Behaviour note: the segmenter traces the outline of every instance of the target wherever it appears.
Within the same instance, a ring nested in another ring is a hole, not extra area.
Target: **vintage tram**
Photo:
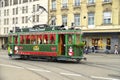
[[[14,32],[11,31],[9,34],[8,39],[8,54],[10,57],[19,56],[21,58],[28,58],[32,57],[47,58],[53,60],[74,60],[78,62],[82,59],[86,59],[85,58],[83,55],[83,49],[84,43],[82,41],[82,34],[80,29],[74,30],[76,29],[65,29],[64,26],[59,26],[41,25],[36,25],[31,28],[26,28],[22,29],[16,28],[16,31]]]

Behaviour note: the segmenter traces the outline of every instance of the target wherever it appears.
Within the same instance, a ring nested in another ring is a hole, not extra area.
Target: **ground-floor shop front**
[[[99,32],[95,32],[93,33],[84,33],[83,35],[83,39],[85,42],[86,46],[90,48],[91,51],[90,52],[92,51],[92,47],[94,47],[95,51],[95,52],[102,53],[104,52],[109,53],[114,53],[115,49],[115,45],[119,46],[118,47],[118,51],[120,54],[120,33],[118,32],[103,32],[105,33]]]

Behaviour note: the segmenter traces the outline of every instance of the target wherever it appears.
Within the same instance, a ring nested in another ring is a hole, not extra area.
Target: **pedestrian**
[[[115,47],[114,54],[118,54],[118,45],[115,45]]]
[[[96,47],[92,46],[92,52],[95,53],[95,48]]]
[[[2,46],[2,49],[4,49],[4,45],[2,44],[1,48]]]
[[[88,54],[88,47],[86,45],[85,50],[85,54]]]

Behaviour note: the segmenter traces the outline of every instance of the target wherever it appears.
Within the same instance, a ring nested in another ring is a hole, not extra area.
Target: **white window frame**
[[[113,0],[103,0],[103,2],[111,2]]]
[[[73,1],[74,5],[75,6],[80,6],[81,2],[81,0],[73,0],[74,2]]]
[[[80,26],[80,14],[74,14],[74,25],[76,26]]]
[[[92,13],[88,13],[88,26],[92,26],[95,25],[95,13],[91,12]]]
[[[67,26],[67,15],[62,15],[62,25]]]
[[[67,8],[68,6],[68,0],[61,0],[61,4],[62,2],[61,7],[63,8]]]
[[[52,0],[51,3],[51,8],[52,10],[56,10],[57,5],[55,4],[57,4],[56,1],[57,0]]]
[[[56,16],[51,16],[51,25],[56,25]]]
[[[111,24],[112,22],[112,12],[110,11],[106,11],[104,12],[103,13],[103,24]]]
[[[95,0],[88,0],[88,4],[94,4],[95,2]]]

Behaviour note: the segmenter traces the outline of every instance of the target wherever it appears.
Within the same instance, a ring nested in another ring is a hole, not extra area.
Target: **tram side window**
[[[43,44],[48,44],[48,35],[45,34],[43,37]]]
[[[80,44],[80,34],[76,34],[76,44]]]
[[[31,44],[37,44],[37,36],[35,35],[31,35]]]
[[[30,44],[30,35],[26,35],[26,39],[25,37],[26,41],[26,44]]]
[[[9,40],[10,45],[12,42],[12,36],[8,36],[10,37],[8,38]]]
[[[55,44],[55,34],[50,34],[50,44]]]
[[[36,43],[41,44],[42,44],[42,35],[38,35],[37,38],[38,36],[37,40],[38,38],[38,42]]]
[[[73,38],[71,34],[69,35],[68,36],[68,44],[72,44],[73,42]]]
[[[18,44],[18,36],[14,36],[14,43],[17,44]]]
[[[24,36],[22,35],[20,35],[20,44],[24,44],[25,40],[24,41]]]

